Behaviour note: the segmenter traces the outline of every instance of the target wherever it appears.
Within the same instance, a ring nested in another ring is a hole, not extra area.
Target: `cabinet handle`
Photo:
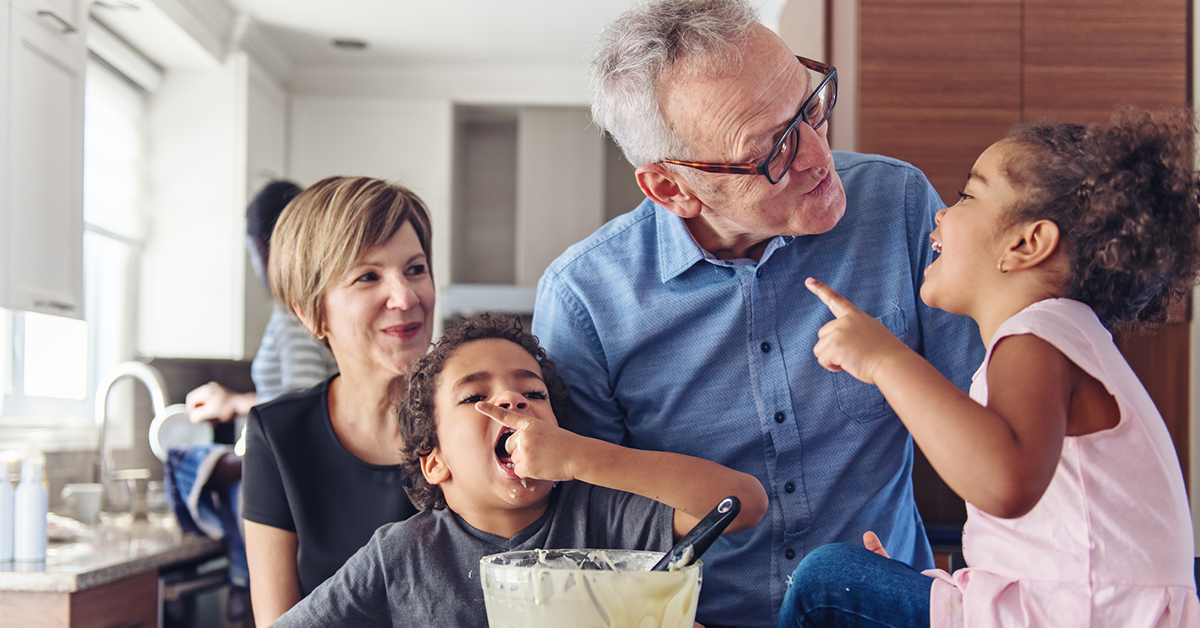
[[[49,17],[58,23],[61,28],[62,34],[70,34],[76,32],[78,29],[70,23],[62,18],[52,11],[46,10],[40,10],[36,12],[38,17]]]
[[[165,601],[175,601],[184,596],[225,585],[228,581],[228,572],[223,568],[214,574],[163,586],[161,597]]]
[[[66,303],[56,301],[38,300],[33,303],[37,307],[46,307],[68,312],[76,310],[76,306]]]
[[[132,622],[125,624],[115,628],[142,628],[145,626],[145,622],[141,620],[136,621]]]

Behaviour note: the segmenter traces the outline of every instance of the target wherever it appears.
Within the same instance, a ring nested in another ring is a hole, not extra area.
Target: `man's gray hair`
[[[690,158],[687,143],[678,137],[664,117],[657,91],[661,80],[669,71],[684,79],[703,73],[717,73],[734,65],[741,53],[741,48],[758,22],[757,10],[746,0],[649,0],[638,5],[615,20],[601,33],[597,53],[591,65],[590,77],[591,109],[594,122],[611,135],[634,166],[651,164],[666,158]],[[686,56],[686,67],[676,67],[676,63]]]

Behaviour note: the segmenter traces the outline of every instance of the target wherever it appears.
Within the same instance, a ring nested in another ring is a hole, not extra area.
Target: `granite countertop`
[[[223,551],[221,541],[189,534],[181,534],[176,526],[164,527],[152,526],[143,520],[118,530],[102,528],[88,531],[73,542],[51,542],[48,548],[46,565],[43,571],[0,572],[0,591],[53,592],[73,592],[100,585],[149,570],[210,555],[218,555]]]

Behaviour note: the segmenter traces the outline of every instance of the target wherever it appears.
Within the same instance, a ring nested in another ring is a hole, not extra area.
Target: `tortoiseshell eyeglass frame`
[[[711,173],[730,174],[763,175],[773,185],[782,179],[784,173],[789,169],[799,149],[794,147],[788,162],[782,169],[778,177],[772,178],[769,169],[769,165],[778,152],[784,148],[788,137],[793,133],[801,122],[808,124],[815,130],[820,128],[826,121],[834,108],[837,98],[837,71],[835,67],[821,62],[796,55],[797,60],[805,67],[826,76],[822,81],[805,100],[796,116],[791,122],[764,159],[760,161],[740,164],[691,162],[668,159],[664,159],[659,162],[688,167]],[[807,112],[814,99],[828,84],[832,86],[828,106],[820,120],[812,121],[808,119]]]

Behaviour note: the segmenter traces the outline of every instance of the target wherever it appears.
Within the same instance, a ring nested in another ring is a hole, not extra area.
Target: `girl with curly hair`
[[[1171,438],[1153,402],[1112,341],[1110,330],[1117,326],[1144,327],[1164,322],[1168,309],[1189,296],[1200,265],[1200,210],[1192,140],[1197,129],[1189,112],[1158,114],[1126,110],[1114,114],[1111,125],[1023,124],[979,156],[956,205],[938,212],[930,243],[939,256],[927,267],[920,297],[931,306],[973,318],[988,350],[968,395],[831,288],[810,277],[806,283],[836,317],[820,330],[814,352],[823,366],[878,386],[941,477],[968,503],[962,550],[969,567],[951,574],[935,570],[921,573],[888,558],[872,532],[864,533],[864,548],[833,544],[814,551],[798,567],[780,614],[779,626],[1198,626],[1200,617],[1193,572],[1193,532],[1184,483]]]

